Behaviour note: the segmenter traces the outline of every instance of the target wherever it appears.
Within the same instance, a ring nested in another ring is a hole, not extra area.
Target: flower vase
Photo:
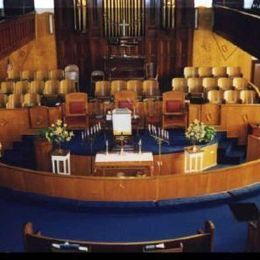
[[[55,151],[59,154],[62,154],[63,153],[63,149],[61,147],[61,143],[55,143],[54,147]]]
[[[198,146],[194,144],[193,144],[192,148],[192,152],[198,152],[199,150],[199,146]]]

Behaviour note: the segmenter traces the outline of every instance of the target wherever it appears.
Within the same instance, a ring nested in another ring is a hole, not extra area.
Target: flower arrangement
[[[56,122],[51,125],[51,126],[40,130],[40,136],[48,140],[48,142],[53,143],[59,145],[63,142],[69,142],[74,135],[75,134],[71,131],[68,131],[67,128],[67,124],[63,123],[62,120],[57,120]]]
[[[198,121],[200,120],[195,119],[189,126],[185,133],[186,138],[190,140],[193,145],[203,142],[209,142],[213,140],[216,134],[216,131],[214,127],[210,126],[207,125],[202,122]]]

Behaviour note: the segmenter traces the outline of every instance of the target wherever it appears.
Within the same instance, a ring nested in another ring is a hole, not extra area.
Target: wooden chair
[[[223,90],[223,91],[228,90],[232,90],[233,88],[233,84],[232,79],[225,77],[219,77],[217,83],[219,88]]]
[[[52,69],[54,70],[50,70],[48,74],[49,81],[50,80],[59,80],[59,81],[64,79],[64,70],[60,69]]]
[[[196,67],[190,66],[186,66],[185,68],[184,66],[184,70],[183,73],[185,78],[192,78],[200,76],[198,74],[198,68]]]
[[[20,79],[23,80],[32,81],[34,78],[34,72],[30,70],[23,70],[21,73]]]
[[[6,94],[0,93],[0,108],[6,108],[6,104],[8,99]]]
[[[76,92],[74,93],[70,93],[65,96],[65,105],[64,103],[65,109],[65,116],[64,121],[68,124],[68,128],[73,129],[84,129],[88,127],[88,96],[86,93],[80,92]]]
[[[13,69],[7,72],[8,76],[7,74],[7,80],[17,81],[20,80],[20,71],[15,69]]]
[[[170,91],[163,93],[162,116],[162,127],[166,129],[167,128],[182,127],[186,128],[187,122],[187,114],[185,104],[185,96],[184,92],[178,91]]]
[[[175,91],[181,91],[187,93],[188,91],[187,79],[182,77],[175,77],[177,78],[173,78],[172,81],[172,90]]]
[[[137,105],[137,96],[136,92],[129,90],[125,90],[115,93],[114,101],[115,103],[115,107],[118,108],[127,108],[135,113]]]
[[[149,63],[145,63],[145,79],[148,79],[146,80],[151,79],[158,80],[158,74],[156,64],[153,62],[147,62]]]
[[[64,95],[74,92],[76,92],[75,81],[68,79],[64,79],[59,82],[58,94],[63,98],[66,96]]]
[[[204,77],[202,78],[207,77],[211,77],[213,76],[212,71],[212,67],[198,67],[198,76],[200,77]]]
[[[256,92],[253,90],[241,90],[240,93],[239,97],[242,104],[254,104],[256,100]]]
[[[112,82],[108,81],[102,80],[104,81],[97,81],[95,84],[95,97],[98,99],[106,99],[110,98],[111,83]]]
[[[91,72],[91,93],[95,94],[93,93],[95,90],[95,85],[97,81],[104,81],[105,79],[105,72],[101,70],[95,70]]]
[[[147,98],[143,100],[143,103],[144,123],[147,128],[148,124],[152,124],[154,125],[161,126],[161,112],[162,108],[161,101],[156,100],[152,98]]]
[[[45,83],[45,85],[43,91],[43,95],[46,96],[56,96],[58,94],[59,86],[60,82],[57,80],[47,80]]]
[[[79,69],[78,65],[74,64],[71,64],[67,65],[64,69],[65,79],[73,80],[75,83],[75,87],[77,92],[79,92]]]
[[[196,78],[190,77],[192,78],[188,78],[187,82],[188,88],[188,92],[192,94],[196,94],[199,93],[203,94],[204,92],[204,90],[202,84],[202,79],[200,78]]]
[[[223,91],[219,90],[209,90],[207,94],[207,101],[208,99],[209,103],[214,104],[222,104],[223,102]]]
[[[45,84],[44,81],[38,80],[33,80],[35,81],[31,81],[28,88],[28,93],[32,93],[31,94],[33,93],[41,95],[43,92]]]
[[[143,96],[146,98],[152,97],[156,97],[160,95],[159,86],[159,84],[157,80],[153,79],[147,79],[149,80],[144,80],[143,83]]]
[[[132,91],[133,91],[138,95],[136,96],[140,99],[143,95],[143,81],[141,80],[128,80],[127,83],[127,90]]]
[[[27,81],[17,81],[15,84],[13,91],[13,94],[23,94],[27,93],[27,92],[29,88],[29,82]]]
[[[6,104],[6,108],[9,109],[21,108],[23,105],[23,95],[17,94],[12,94],[8,96],[8,100]]]
[[[111,90],[110,95],[113,96],[115,95],[115,93],[120,91],[128,89],[127,88],[127,82],[124,80],[113,80],[111,83]]]
[[[28,93],[24,95],[23,107],[27,107],[40,106],[41,104],[40,99],[40,95],[35,93]]]
[[[55,251],[64,252],[93,252],[91,253],[100,252],[113,253],[118,252],[131,253],[147,253],[176,252],[212,252],[215,229],[214,223],[210,220],[205,222],[204,229],[199,229],[196,234],[169,239],[137,242],[100,242],[76,240],[68,240],[42,235],[41,231],[35,232],[33,229],[33,225],[30,221],[24,225],[23,232],[23,239],[25,252],[51,252]],[[61,251],[56,249],[61,249]]]
[[[234,78],[235,77],[240,77],[244,76],[242,75],[240,67],[237,66],[231,67],[230,66],[226,68],[226,70],[228,77]]]
[[[218,89],[217,80],[216,78],[209,77],[205,77],[205,79],[204,77],[202,81],[202,85],[204,89],[204,90],[206,93],[211,90]]]
[[[14,93],[13,92],[15,86],[15,82],[11,81],[4,81],[2,82],[1,83],[1,93],[9,95],[8,94]]]
[[[234,77],[233,80],[233,85],[236,90],[246,90],[248,87],[248,80],[244,78],[240,77]]]
[[[220,77],[227,77],[226,67],[224,66],[218,66],[216,67],[212,67],[212,73],[213,77],[219,78]]]
[[[48,71],[46,70],[38,70],[35,72],[34,79],[34,80],[47,81],[49,78]]]
[[[224,100],[226,104],[235,104],[239,103],[239,92],[236,90],[228,90],[224,91]]]

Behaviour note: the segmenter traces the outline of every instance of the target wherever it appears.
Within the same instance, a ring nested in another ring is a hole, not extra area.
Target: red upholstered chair
[[[182,127],[186,128],[187,120],[187,115],[185,105],[185,93],[181,91],[169,91],[164,93],[163,94],[163,100],[162,111],[163,109],[162,126],[163,128],[167,128]]]
[[[83,129],[88,127],[88,96],[86,93],[76,92],[74,93],[70,93],[65,96],[65,116],[64,121],[68,124],[68,128],[73,129]]]
[[[137,103],[137,93],[133,91],[129,90],[122,90],[124,91],[120,91],[116,93],[115,94],[115,107],[118,108],[127,108],[132,111],[136,109]]]

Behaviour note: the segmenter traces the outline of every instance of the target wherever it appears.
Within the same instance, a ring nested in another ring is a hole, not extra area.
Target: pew
[[[187,236],[169,239],[137,242],[98,242],[78,240],[68,240],[42,235],[40,231],[35,232],[33,229],[33,225],[30,221],[24,225],[23,233],[24,243],[24,248],[26,252],[98,252],[134,252],[138,253],[142,252],[146,253],[151,252],[161,253],[176,252],[211,252],[212,250],[215,227],[212,221],[209,220],[205,222],[204,228],[197,231],[198,233]]]

